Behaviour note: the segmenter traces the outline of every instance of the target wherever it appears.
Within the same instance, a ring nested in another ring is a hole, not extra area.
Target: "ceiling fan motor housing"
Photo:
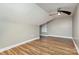
[[[60,8],[56,11],[61,13],[62,12],[68,15],[71,15],[71,12],[69,11],[60,10]]]

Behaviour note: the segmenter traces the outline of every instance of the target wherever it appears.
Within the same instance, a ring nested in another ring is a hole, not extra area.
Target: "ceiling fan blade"
[[[71,15],[71,12],[67,11],[60,10],[60,12],[62,12],[68,15]]]

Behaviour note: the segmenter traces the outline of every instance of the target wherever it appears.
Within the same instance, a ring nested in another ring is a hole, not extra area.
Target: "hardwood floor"
[[[51,37],[44,37],[39,40],[36,40],[29,43],[24,44],[14,48],[8,50],[0,53],[0,55],[77,55],[77,52],[74,45],[72,40],[68,39],[61,38]]]

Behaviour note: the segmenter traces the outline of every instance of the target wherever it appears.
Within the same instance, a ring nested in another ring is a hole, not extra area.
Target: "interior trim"
[[[0,53],[1,52],[8,50],[17,46],[19,46],[26,43],[31,42],[31,41],[39,39],[41,37],[37,37],[32,39],[19,43],[18,43],[14,45],[13,45],[0,49]]]
[[[79,54],[79,50],[78,46],[77,46],[75,41],[74,40],[73,38],[72,40],[74,44],[78,54]]]
[[[47,36],[58,37],[65,38],[72,39],[72,37],[63,36],[57,35],[47,35],[41,34],[41,36]]]

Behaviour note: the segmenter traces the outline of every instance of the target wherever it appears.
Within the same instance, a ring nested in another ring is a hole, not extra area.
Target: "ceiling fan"
[[[62,10],[60,9],[62,8],[58,8],[57,10],[57,14],[56,12],[55,14],[60,15],[62,14],[60,13],[68,14],[66,15],[71,15],[71,12],[70,11]],[[53,14],[49,14],[51,15],[49,16],[55,15]]]

